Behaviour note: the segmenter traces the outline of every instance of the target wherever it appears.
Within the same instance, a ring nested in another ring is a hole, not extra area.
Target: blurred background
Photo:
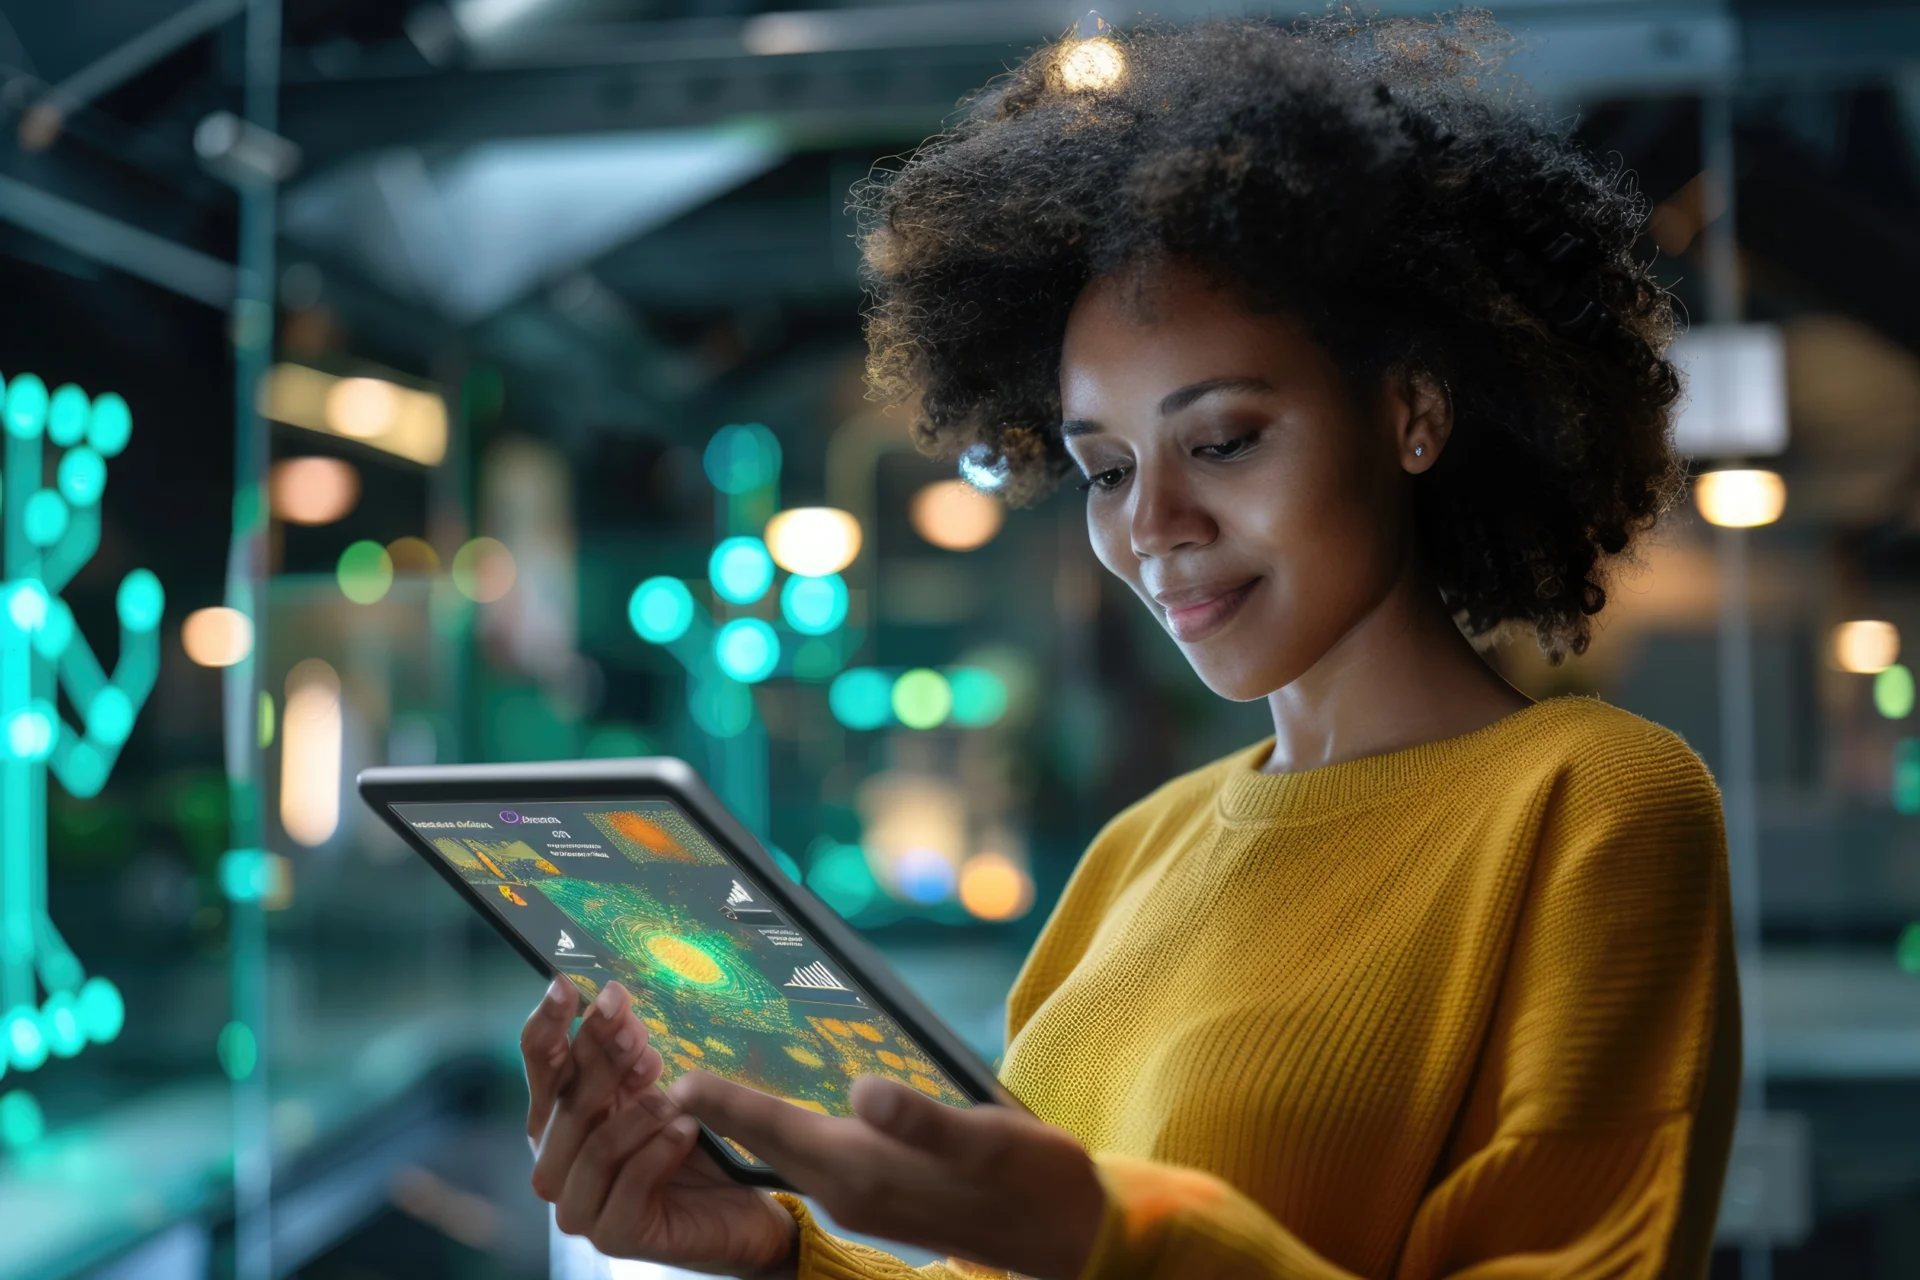
[[[0,0],[0,521],[0,1277],[651,1277],[556,1240],[529,1189],[515,1031],[543,984],[351,795],[364,765],[673,753],[693,762],[795,875],[870,937],[985,1056],[1000,1054],[1005,990],[1078,855],[1103,821],[1166,778],[1266,735],[1266,706],[1220,702],[1088,550],[1077,494],[1013,512],[913,448],[864,397],[850,186],[939,129],[961,98],[1049,38],[1101,38],[1083,6],[1028,0],[798,6],[787,0]],[[1920,1276],[1920,737],[1904,650],[1920,636],[1920,6],[1875,0],[1528,0],[1495,11],[1517,36],[1505,68],[1643,192],[1653,211],[1645,250],[1692,320],[1682,437],[1698,479],[1623,576],[1589,654],[1552,668],[1520,637],[1493,656],[1530,693],[1593,692],[1683,733],[1726,789],[1748,1019],[1748,1078],[1716,1276]],[[1159,17],[1300,9],[1165,1]]]

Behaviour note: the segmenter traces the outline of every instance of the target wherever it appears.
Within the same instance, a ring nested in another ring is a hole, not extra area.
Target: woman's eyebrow
[[[1255,392],[1272,391],[1272,385],[1262,378],[1246,376],[1229,376],[1205,380],[1188,385],[1170,393],[1161,400],[1158,409],[1161,416],[1168,416],[1190,407],[1199,400],[1211,394],[1230,391]],[[1068,438],[1098,433],[1104,429],[1098,422],[1082,419],[1067,419],[1061,425],[1061,437]]]

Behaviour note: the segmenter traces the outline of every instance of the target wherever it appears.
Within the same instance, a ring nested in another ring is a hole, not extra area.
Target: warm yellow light
[[[847,511],[826,507],[793,508],[779,513],[766,524],[763,537],[773,560],[782,568],[805,577],[820,577],[843,570],[857,557],[862,544],[862,532],[858,520]]]
[[[352,439],[425,465],[437,465],[445,456],[448,429],[445,403],[439,394],[402,385],[397,374],[393,378],[363,377],[345,378],[300,364],[282,363],[274,366],[259,384],[258,411],[274,421]]]
[[[390,430],[400,412],[399,388],[383,379],[355,377],[338,380],[326,393],[325,410],[327,425],[339,434],[361,440],[373,440]]]
[[[191,660],[201,666],[219,668],[235,665],[253,652],[254,630],[251,620],[238,610],[221,606],[200,609],[188,615],[182,625],[181,636],[183,647]]]
[[[438,571],[440,564],[438,554],[432,546],[422,538],[406,535],[389,544],[387,550],[396,574],[414,574],[429,575]]]
[[[298,525],[318,526],[338,521],[353,510],[360,492],[360,478],[356,469],[347,461],[326,457],[311,456],[286,459],[274,464],[269,475],[270,508],[276,518]]]
[[[301,845],[314,848],[326,842],[338,828],[343,735],[341,687],[336,673],[326,662],[311,658],[296,665],[287,677],[282,729],[282,756],[280,810],[281,824],[287,835]]]
[[[1075,92],[1106,88],[1117,82],[1125,72],[1125,59],[1121,49],[1111,40],[1102,37],[1078,41],[1067,47],[1055,67],[1061,86]]]
[[[1890,622],[1874,620],[1857,620],[1840,623],[1832,632],[1832,653],[1836,665],[1846,671],[1864,674],[1875,674],[1892,666],[1899,657],[1900,636],[1897,628]]]
[[[456,551],[451,565],[450,576],[460,593],[479,603],[492,603],[504,597],[512,588],[517,576],[517,566],[509,549],[499,540],[489,537],[481,537],[469,541]]]
[[[965,551],[984,545],[996,535],[1004,520],[1005,511],[1001,503],[959,479],[935,482],[924,487],[912,498],[910,520],[917,533],[928,542],[948,550]]]
[[[961,903],[972,915],[987,920],[1010,920],[1023,915],[1031,906],[1033,895],[1032,881],[1024,869],[1004,854],[988,851],[969,858],[960,871],[958,892]]]
[[[1701,515],[1710,523],[1723,527],[1746,528],[1770,524],[1779,518],[1784,508],[1786,493],[1783,479],[1775,472],[1759,469],[1729,469],[1704,472],[1695,481],[1694,498]]]

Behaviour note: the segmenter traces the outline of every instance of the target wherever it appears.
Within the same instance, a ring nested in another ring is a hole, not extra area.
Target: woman
[[[906,1264],[823,1233],[799,1201],[733,1186],[693,1150],[693,1116],[747,1145],[853,1229],[954,1255],[929,1276],[1001,1268],[1038,1277],[1702,1276],[1706,1270],[1738,1079],[1737,1019],[1718,794],[1699,760],[1671,733],[1586,698],[1529,702],[1484,663],[1471,640],[1529,628],[1551,657],[1585,648],[1609,563],[1672,497],[1670,303],[1633,254],[1643,206],[1557,134],[1471,83],[1492,30],[1471,15],[1442,25],[1213,26],[1039,52],[866,198],[872,379],[886,396],[917,403],[919,442],[1023,500],[1078,472],[1092,543],[1221,697],[1270,703],[1274,737],[1169,783],[1112,820],[1086,854],[1015,985],[1003,1077],[1032,1111],[946,1109],[885,1080],[859,1082],[853,1118],[824,1117],[697,1073],[655,1090],[661,1060],[615,986],[568,1042],[572,989],[559,985],[525,1032],[537,1190],[605,1251],[750,1276],[892,1277]]]

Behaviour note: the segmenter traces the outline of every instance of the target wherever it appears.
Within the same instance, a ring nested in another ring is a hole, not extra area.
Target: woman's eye
[[[1218,443],[1198,447],[1193,451],[1199,455],[1216,459],[1227,459],[1238,455],[1250,447],[1254,440],[1254,436],[1250,434]]]
[[[1121,468],[1113,468],[1091,473],[1078,487],[1084,492],[1091,490],[1108,491],[1117,487],[1125,477],[1125,470]]]

